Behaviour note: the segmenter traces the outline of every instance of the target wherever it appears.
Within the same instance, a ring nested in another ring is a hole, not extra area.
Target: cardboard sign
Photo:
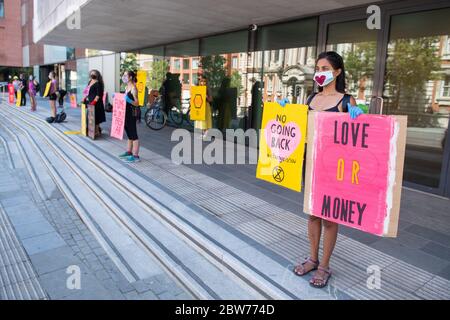
[[[266,102],[264,106],[261,134],[260,135],[260,147],[256,178],[264,180],[299,192],[301,191],[304,153],[306,138],[307,119],[308,107],[305,105],[300,105],[288,104],[284,107],[275,102]]]
[[[147,72],[142,70],[137,72],[137,81],[136,85],[138,92],[139,107],[140,106],[144,106],[145,98],[145,89],[147,77]]]
[[[125,98],[124,94],[117,93],[114,95],[113,108],[112,122],[111,129],[111,134],[110,132],[111,137],[121,140],[123,139],[123,135],[125,122],[126,105]]]
[[[193,86],[191,87],[190,110],[190,119],[192,120],[201,121],[205,121],[206,117],[206,90],[207,90],[206,86]]]
[[[71,108],[77,108],[77,103],[76,94],[72,94],[74,93],[70,94],[70,102]]]
[[[95,128],[95,106],[91,105],[88,105],[88,136],[93,140],[95,140],[96,137],[95,136],[96,131]]]
[[[307,170],[305,186],[304,211],[309,214],[379,236],[393,237],[397,235],[406,138],[407,116],[389,116],[361,115],[355,120],[350,119],[349,114],[326,112],[311,112],[309,117],[307,163]]]
[[[48,97],[48,96],[50,92],[52,82],[50,81],[48,82],[47,82],[43,97]]]
[[[14,85],[12,84],[8,84],[9,99],[9,103],[12,104],[14,103],[15,95]]]
[[[87,136],[87,125],[86,110],[86,106],[87,105],[83,104],[81,106],[81,135],[86,136]]]
[[[21,90],[17,90],[17,93],[16,106],[19,107],[21,106],[22,95],[22,91]]]

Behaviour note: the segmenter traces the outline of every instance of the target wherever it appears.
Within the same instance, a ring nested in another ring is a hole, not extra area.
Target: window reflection
[[[328,26],[327,51],[334,51],[340,54],[343,58],[345,66],[347,92],[353,95],[357,103],[369,107],[371,101],[373,89],[373,79],[376,59],[377,37],[377,31],[367,29],[366,20],[359,20],[332,24]]]
[[[391,21],[390,39],[388,49],[384,91],[386,112],[390,114],[408,115],[408,129],[406,155],[404,176],[405,180],[435,188],[439,188],[443,157],[443,152],[445,144],[449,120],[450,103],[449,90],[450,62],[449,46],[450,24],[449,17],[450,9],[432,11],[394,16]]]

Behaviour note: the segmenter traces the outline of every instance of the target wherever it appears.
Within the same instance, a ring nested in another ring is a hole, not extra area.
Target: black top
[[[351,95],[347,94],[344,94],[344,95],[340,101],[333,107],[328,109],[322,110],[325,112],[340,112],[339,107],[339,106],[342,102],[342,108],[343,112],[348,112],[348,109],[347,105],[350,101]],[[317,94],[318,93],[314,93],[310,95],[307,100],[307,104],[309,108],[309,110],[314,110],[314,109],[310,107],[310,105],[313,99]]]
[[[103,106],[103,101],[104,89],[102,85],[98,82],[97,82],[90,86],[88,97],[87,95],[87,101],[88,103],[94,100],[95,100],[96,96],[100,97],[99,98],[96,105]]]

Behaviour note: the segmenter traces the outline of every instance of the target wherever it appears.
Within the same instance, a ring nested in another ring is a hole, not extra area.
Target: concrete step
[[[9,122],[19,128],[25,124],[29,125],[29,130],[35,131],[29,138],[36,144],[46,143],[54,150],[41,152],[50,158],[52,153],[59,155],[59,164],[54,166],[55,171],[59,173],[63,180],[72,182],[70,189],[80,197],[88,212],[95,212],[92,217],[100,224],[100,229],[104,230],[107,237],[123,238],[106,223],[114,219],[134,242],[130,244],[125,241],[115,241],[116,248],[140,278],[146,278],[152,267],[152,263],[148,261],[149,253],[158,258],[171,272],[175,272],[179,281],[181,280],[200,298],[233,299],[259,298],[259,296],[245,286],[239,286],[234,279],[229,277],[197,251],[193,250],[189,245],[171,232],[153,216],[148,214],[148,208],[144,208],[137,203],[130,202],[128,195],[112,183],[109,177],[105,174],[99,174],[92,162],[86,161],[76,149],[67,146],[66,137],[60,137],[57,132],[40,127],[48,125],[42,122],[32,123],[26,119],[15,120],[10,117]],[[95,194],[97,201],[102,202],[110,217],[102,215],[102,211],[94,200],[88,198],[87,193]],[[130,253],[128,250],[136,249],[147,250],[147,258],[139,251]],[[68,175],[69,170],[73,171],[75,177]],[[123,202],[128,204],[126,209],[122,207]],[[36,136],[41,136],[43,141],[39,141]],[[65,170],[61,166],[62,162],[66,165]],[[55,164],[58,160],[49,162]],[[74,182],[78,177],[78,182]]]
[[[220,268],[234,277],[238,281],[251,286],[267,298],[288,299],[308,298],[315,297],[322,299],[335,299],[335,294],[310,288],[307,281],[301,278],[293,277],[289,266],[282,265],[261,251],[252,243],[238,235],[224,225],[211,220],[209,213],[199,211],[185,204],[183,199],[167,192],[159,185],[130,166],[124,166],[122,162],[111,156],[110,152],[114,150],[117,154],[123,151],[118,149],[114,144],[104,140],[99,140],[92,144],[88,139],[76,136],[66,137],[56,127],[52,127],[53,131],[79,151],[86,159],[97,166],[97,170],[107,175],[112,183],[117,185],[133,199],[151,212],[158,215],[160,220],[197,250],[206,256]],[[37,122],[43,121],[34,117]],[[30,117],[29,113],[23,115]]]

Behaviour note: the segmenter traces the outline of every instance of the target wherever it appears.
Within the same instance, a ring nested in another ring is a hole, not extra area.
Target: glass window
[[[335,51],[343,57],[346,74],[346,88],[348,92],[354,96],[358,104],[364,104],[370,106],[373,88],[373,79],[375,67],[377,40],[377,30],[369,30],[366,25],[366,20],[358,20],[354,21],[331,24],[328,27],[327,51]]]
[[[197,86],[199,83],[198,84],[199,78],[197,73],[193,73],[192,76],[192,85]]]
[[[203,56],[215,55],[220,54],[231,53],[246,52],[248,44],[248,31],[239,31],[236,32],[215,36],[203,38],[201,41],[201,50],[200,55]]]
[[[4,18],[5,14],[4,7],[4,0],[0,0],[0,18]]]
[[[190,67],[190,60],[188,59],[183,59],[183,69],[189,69]]]
[[[155,47],[142,50],[140,52],[137,56],[137,62],[138,60],[140,70],[144,70],[147,71],[147,87],[149,88],[149,92],[152,90],[159,90],[164,80],[169,67],[169,63],[164,57],[164,47]]]
[[[185,73],[184,75],[183,73],[183,84],[189,85],[190,83],[190,75],[189,73]]]
[[[441,96],[445,98],[450,98],[450,76],[446,76],[444,82],[443,80],[442,91]]]
[[[197,58],[193,58],[192,61],[192,69],[198,69],[199,67],[199,59]]]
[[[147,70],[147,84],[149,91],[154,90],[159,90],[164,80],[166,74],[168,70],[169,65],[168,61],[164,57],[164,47],[154,47],[145,49],[140,51],[137,59],[141,70]]]
[[[190,78],[192,73],[193,73],[190,62],[191,58],[198,58],[199,52],[199,46],[200,40],[196,40],[186,41],[172,44],[165,46],[165,57],[168,62],[168,71],[163,82],[165,106],[167,111],[171,108],[176,108],[184,113],[188,112],[190,101]],[[181,69],[181,63],[183,63],[183,69]]]
[[[180,63],[180,59],[175,59],[174,57],[173,63],[173,67],[174,71],[179,71],[181,68]]]
[[[450,33],[450,8],[408,14],[396,15],[391,18],[391,26],[386,67],[384,93],[385,101],[385,112],[389,114],[408,115],[408,126],[404,180],[434,188],[439,188],[443,159],[443,152],[446,141],[449,120],[450,102],[445,96],[448,92],[448,82],[444,75],[449,75],[450,57],[444,55],[443,50]]]
[[[256,69],[261,68],[262,76],[261,81],[256,76],[253,85],[253,93],[252,100],[256,99],[257,103],[252,102],[252,106],[260,111],[259,113],[253,112],[252,118],[260,124],[261,115],[259,91],[261,89],[262,101],[274,101],[278,98],[286,98],[292,103],[304,103],[313,90],[313,78],[316,54],[317,22],[317,18],[311,18],[298,21],[274,25],[261,28],[257,38],[257,48],[262,51],[255,52],[255,62]]]
[[[247,128],[248,118],[247,67],[246,69],[248,58],[247,50],[248,44],[248,31],[239,31],[222,35],[204,38],[201,41],[201,51],[200,68],[202,76],[206,79],[208,88],[212,96],[213,126],[221,130],[242,128],[243,129]]]
[[[238,67],[238,57],[232,57],[232,66],[230,66],[234,69],[237,69]]]
[[[316,46],[317,28],[318,18],[310,18],[294,22],[285,23],[263,27],[259,28],[257,39],[257,51],[271,50],[303,47]]]

